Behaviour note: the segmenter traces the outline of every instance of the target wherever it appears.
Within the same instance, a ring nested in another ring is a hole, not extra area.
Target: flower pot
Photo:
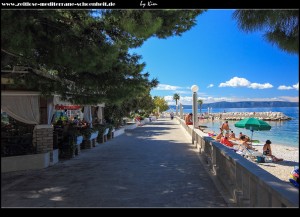
[[[83,139],[83,136],[77,136],[76,144],[78,145],[82,143]]]

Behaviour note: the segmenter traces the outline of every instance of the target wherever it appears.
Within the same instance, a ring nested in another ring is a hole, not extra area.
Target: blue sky
[[[231,17],[234,10],[209,10],[197,17],[197,24],[190,30],[182,34],[182,36],[170,37],[166,39],[150,38],[139,48],[130,51],[143,56],[141,62],[147,63],[144,72],[149,72],[152,78],[157,78],[161,84],[150,92],[152,96],[163,96],[170,105],[176,102],[172,99],[175,92],[178,93],[182,104],[192,104],[192,97],[191,86],[195,84],[199,87],[198,98],[207,103],[221,101],[268,101],[272,100],[289,101],[299,101],[299,92],[298,94],[299,78],[298,74],[299,68],[299,56],[294,54],[289,54],[272,45],[263,38],[263,32],[258,32],[246,33],[238,29],[236,20]]]

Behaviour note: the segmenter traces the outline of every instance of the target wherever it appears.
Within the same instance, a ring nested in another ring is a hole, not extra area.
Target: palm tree
[[[173,100],[177,101],[176,102],[176,117],[178,114],[178,108],[177,104],[179,99],[180,99],[180,97],[178,93],[175,93],[173,96]]]
[[[201,112],[203,101],[202,99],[198,99],[197,102],[200,106],[200,114],[201,116]]]
[[[265,32],[264,36],[266,40],[273,44],[278,46],[281,49],[289,53],[299,53],[299,10],[280,10],[236,10],[232,16],[237,20],[239,28],[246,32],[252,32],[257,30],[261,30]]]

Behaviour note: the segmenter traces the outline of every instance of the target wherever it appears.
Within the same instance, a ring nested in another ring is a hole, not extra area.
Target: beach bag
[[[299,167],[297,166],[295,166],[293,170],[290,175],[289,180],[295,187],[299,188]]]
[[[256,159],[257,163],[265,163],[265,157],[263,156],[257,156]]]

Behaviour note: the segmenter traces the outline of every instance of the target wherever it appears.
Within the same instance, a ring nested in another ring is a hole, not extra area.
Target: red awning
[[[57,105],[59,104],[55,105],[55,109],[58,110],[76,110],[81,109],[81,106],[79,105]]]

